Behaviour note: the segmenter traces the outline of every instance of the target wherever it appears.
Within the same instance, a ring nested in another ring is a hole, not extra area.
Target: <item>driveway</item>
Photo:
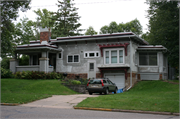
[[[20,105],[20,106],[35,107],[42,107],[57,108],[61,108],[72,109],[74,105],[75,106],[76,105],[88,97],[97,97],[100,95],[96,95],[82,94],[77,94],[75,95],[54,95],[51,97],[44,99],[43,99],[29,103]]]

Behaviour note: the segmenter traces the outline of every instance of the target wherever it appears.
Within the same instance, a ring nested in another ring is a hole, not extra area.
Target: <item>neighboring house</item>
[[[55,39],[49,39],[50,33],[47,31],[41,31],[40,36],[40,40],[36,41],[30,41],[30,44],[22,45],[17,46],[15,53],[18,54],[25,54],[30,56],[29,66],[18,66],[18,62],[16,58],[10,60],[10,68],[12,72],[32,70],[33,71],[41,71],[50,72],[54,71],[62,73],[68,73],[67,77],[70,79],[73,79],[77,77],[82,78],[97,78],[106,77],[115,82],[119,89],[125,88],[126,89],[131,88],[137,80],[152,80],[167,79],[168,73],[168,68],[167,59],[164,54],[167,50],[166,48],[160,45],[153,46],[148,44],[147,42],[131,32],[118,33],[110,34],[106,34],[83,36],[79,36],[59,37]]]

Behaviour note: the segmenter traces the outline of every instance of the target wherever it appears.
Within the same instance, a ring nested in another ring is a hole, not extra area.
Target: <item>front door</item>
[[[94,61],[88,61],[88,67],[87,65],[88,70],[87,68],[88,72],[88,79],[91,78],[96,78],[96,62]]]

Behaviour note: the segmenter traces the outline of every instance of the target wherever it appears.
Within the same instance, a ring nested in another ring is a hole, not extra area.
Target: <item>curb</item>
[[[1,105],[12,106],[17,106],[21,104],[16,103],[1,103]]]
[[[72,107],[75,109],[90,110],[105,111],[119,112],[123,112],[136,113],[151,114],[167,115],[169,115],[179,116],[179,113],[164,112],[159,112],[147,111],[133,110],[127,110],[115,109],[111,109],[97,108],[93,108],[79,107]]]

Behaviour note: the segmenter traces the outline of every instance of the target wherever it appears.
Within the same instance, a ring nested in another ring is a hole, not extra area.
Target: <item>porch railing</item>
[[[40,71],[40,65],[30,65],[26,66],[16,66],[16,71],[21,71],[19,72],[26,71]],[[48,72],[53,72],[54,71],[54,67],[53,66],[49,66]]]

